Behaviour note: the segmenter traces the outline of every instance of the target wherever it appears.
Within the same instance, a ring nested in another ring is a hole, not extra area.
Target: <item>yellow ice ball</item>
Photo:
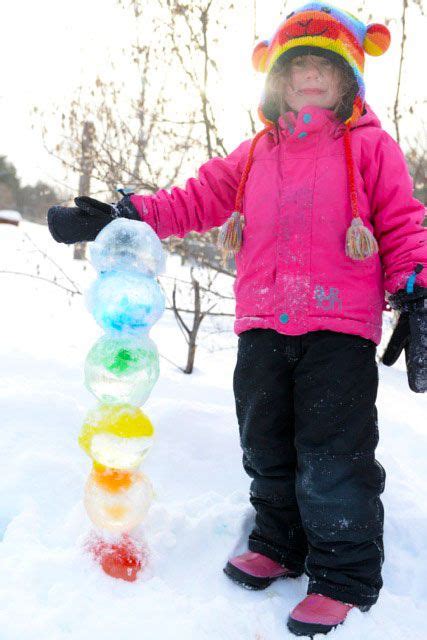
[[[129,469],[137,467],[145,457],[153,442],[154,428],[150,420],[142,410],[129,404],[101,404],[95,409],[90,411],[87,415],[79,437],[79,444],[90,457],[99,464],[115,469]]]

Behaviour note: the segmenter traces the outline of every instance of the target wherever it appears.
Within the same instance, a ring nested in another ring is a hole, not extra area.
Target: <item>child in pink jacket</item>
[[[152,196],[131,194],[112,206],[84,197],[75,199],[77,208],[52,207],[48,214],[49,229],[56,240],[67,243],[94,239],[102,227],[118,215],[146,221],[161,238],[195,231],[202,232],[221,225],[220,241],[225,253],[236,254],[236,332],[240,338],[233,382],[244,468],[251,478],[250,500],[257,514],[246,552],[228,561],[224,571],[234,581],[251,589],[263,589],[276,579],[308,574],[308,595],[289,613],[288,628],[297,635],[325,633],[344,621],[349,610],[355,606],[366,612],[377,600],[382,585],[383,543],[383,508],[381,499],[386,473],[374,456],[378,441],[376,345],[380,342],[382,313],[386,306],[385,291],[391,305],[402,313],[384,357],[385,364],[392,364],[405,347],[409,384],[415,392],[427,391],[427,229],[422,226],[425,207],[412,196],[412,183],[401,149],[385,131],[366,102],[363,76],[364,52],[380,56],[389,46],[390,35],[386,27],[376,24],[365,26],[352,14],[315,1],[288,15],[271,40],[259,43],[253,54],[254,67],[268,74],[259,114],[266,128],[224,158],[214,158],[200,167],[198,179],[189,179],[184,189],[161,190]]]

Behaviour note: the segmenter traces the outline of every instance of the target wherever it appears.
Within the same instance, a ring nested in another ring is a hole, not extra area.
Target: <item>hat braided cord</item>
[[[347,256],[356,260],[362,260],[378,252],[378,244],[372,232],[365,226],[359,213],[354,173],[354,162],[351,148],[350,131],[350,124],[346,124],[344,134],[344,142],[346,163],[350,195],[350,200],[352,212],[352,222],[346,233],[345,251]]]
[[[222,252],[223,263],[224,265],[229,254],[235,254],[240,250],[242,242],[242,234],[244,221],[244,217],[241,211],[245,186],[253,161],[253,157],[256,145],[261,137],[274,128],[273,124],[267,126],[262,130],[256,134],[252,141],[246,163],[239,184],[236,195],[234,211],[226,222],[221,228],[218,237],[217,246],[221,248]]]

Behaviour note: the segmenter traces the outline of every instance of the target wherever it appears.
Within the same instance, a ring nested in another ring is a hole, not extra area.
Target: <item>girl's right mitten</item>
[[[49,230],[53,238],[58,242],[68,244],[84,241],[93,241],[101,230],[114,219],[118,217],[124,217],[140,221],[140,216],[132,204],[130,198],[131,194],[126,194],[117,204],[107,204],[85,196],[74,198],[76,207],[53,206],[48,211],[47,218]]]

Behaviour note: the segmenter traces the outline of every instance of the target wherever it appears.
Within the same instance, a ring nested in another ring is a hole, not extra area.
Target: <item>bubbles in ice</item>
[[[151,483],[145,474],[140,471],[126,472],[121,472],[109,469],[95,467],[92,471],[86,484],[84,502],[88,514],[93,523],[98,527],[117,534],[131,531],[143,521],[150,507],[154,494]]]
[[[113,271],[100,274],[89,290],[86,297],[89,308],[98,324],[107,332],[126,332],[130,334],[139,334],[150,329],[163,313],[165,308],[165,300],[164,295],[156,280],[138,273],[123,271]]]
[[[160,239],[151,227],[145,222],[123,218],[117,218],[102,229],[90,247],[90,258],[93,265],[98,272],[123,270],[136,272],[153,277],[165,271],[165,256]]]
[[[159,356],[156,344],[147,334],[135,337],[123,335],[111,336],[107,334],[101,337],[88,353],[85,364],[85,382],[87,387],[101,402],[110,403],[129,403],[136,406],[141,406],[148,398],[159,376]]]
[[[95,409],[88,412],[79,436],[79,444],[96,463],[116,469],[130,469],[139,465],[147,454],[153,442],[154,428],[148,416],[140,409],[127,404],[101,404]]]

